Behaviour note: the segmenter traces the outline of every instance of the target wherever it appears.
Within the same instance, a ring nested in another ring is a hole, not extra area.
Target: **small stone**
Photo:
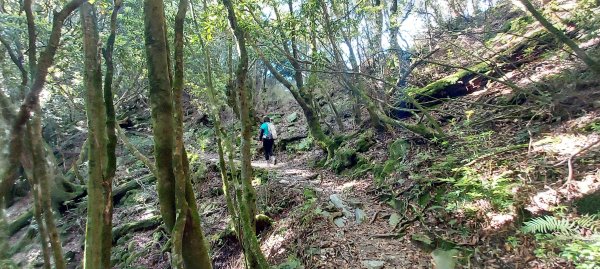
[[[287,116],[287,118],[286,118],[289,123],[291,123],[297,120],[298,116],[298,113],[296,112],[293,113]]]
[[[333,194],[331,195],[330,196],[330,200],[334,205],[335,207],[339,209],[343,209],[346,208],[346,207],[341,199],[337,194]]]
[[[383,268],[384,264],[384,261],[374,260],[366,260],[362,262],[363,266],[368,269],[379,269]]]
[[[592,104],[594,108],[600,108],[600,100],[597,100],[592,103]]]
[[[356,208],[355,211],[355,218],[357,223],[360,224],[366,219],[366,215],[362,209]]]
[[[341,228],[345,226],[345,222],[343,218],[339,217],[341,218],[336,218],[334,219],[334,223],[337,227]]]

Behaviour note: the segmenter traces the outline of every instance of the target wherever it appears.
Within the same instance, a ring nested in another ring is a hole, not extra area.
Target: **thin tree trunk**
[[[256,194],[252,184],[252,178],[251,155],[250,149],[251,143],[251,132],[252,124],[250,120],[249,91],[247,84],[246,86],[248,69],[248,55],[245,40],[245,33],[243,29],[239,27],[232,2],[229,0],[222,0],[227,10],[229,23],[232,30],[237,41],[237,46],[240,58],[237,66],[236,75],[235,87],[237,91],[242,129],[242,134],[241,153],[242,157],[241,172],[242,189],[243,195],[241,201],[237,201],[240,209],[240,219],[242,223],[243,240],[244,252],[247,258],[251,255],[250,264],[250,268],[269,268],[267,261],[261,250],[255,234],[256,198]]]
[[[594,71],[595,73],[600,74],[600,62],[593,59],[572,40],[567,36],[560,30],[555,27],[544,17],[542,13],[537,10],[536,9],[529,0],[519,0],[525,7],[541,25],[545,28],[561,42],[564,43],[571,48],[576,55],[588,65],[588,67]]]
[[[34,216],[35,220],[38,225],[39,234],[40,242],[42,248],[42,252],[44,263],[44,269],[51,269],[51,262],[50,258],[51,254],[49,245],[48,240],[48,235],[45,222],[44,223],[43,217],[42,194],[40,185],[39,178],[29,173],[28,177],[31,181],[34,205]],[[27,122],[27,131],[25,135],[25,140],[28,141],[25,151],[33,152],[32,138],[34,137],[34,134],[31,122]]]
[[[86,138],[86,139],[82,145],[79,156],[75,163],[72,166],[73,173],[78,180],[81,185],[85,185],[85,181],[79,170],[79,166],[83,163],[88,153],[89,145],[88,138]]]
[[[39,184],[42,209],[49,240],[56,268],[59,269],[66,269],[66,264],[64,259],[62,247],[54,219],[51,197],[50,186],[51,176],[50,176],[45,155],[45,151],[43,143],[41,121],[41,110],[38,105],[35,109],[35,114],[32,119],[31,124],[32,135],[31,140],[31,144],[33,160],[33,176]]]
[[[110,262],[112,243],[112,215],[113,211],[112,188],[112,184],[116,171],[116,148],[117,144],[116,127],[115,109],[114,105],[113,82],[114,71],[113,56],[114,45],[116,36],[116,26],[117,16],[122,4],[122,0],[115,0],[113,4],[113,10],[110,19],[110,34],[106,43],[106,47],[103,51],[103,56],[105,60],[106,68],[103,87],[104,100],[104,104],[106,111],[106,133],[107,137],[106,146],[106,164],[103,177],[104,185],[104,208],[102,248],[102,260],[104,268],[111,268]]]
[[[235,188],[233,181],[233,174],[231,178],[227,174],[227,170],[225,160],[225,155],[223,146],[224,142],[223,138],[228,139],[226,134],[222,129],[221,118],[219,110],[216,104],[218,104],[212,76],[212,62],[209,49],[202,36],[198,34],[198,39],[199,39],[206,67],[206,79],[210,103],[209,108],[214,120],[214,129],[216,136],[219,161],[219,168],[222,181],[222,187],[228,211],[235,231],[238,238],[240,240],[238,230],[235,224],[238,219],[238,213],[232,197],[232,192],[235,193]],[[194,25],[197,33],[200,33],[200,29],[195,16],[193,6],[191,8]],[[204,8],[207,8],[205,4]]]
[[[149,158],[148,158],[143,154],[132,144],[131,143],[124,133],[124,131],[118,126],[116,126],[117,134],[119,138],[125,146],[130,153],[132,154],[146,166],[155,177],[157,174],[156,168]]]

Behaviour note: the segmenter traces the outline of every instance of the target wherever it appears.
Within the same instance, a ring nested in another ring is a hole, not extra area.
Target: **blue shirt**
[[[269,123],[267,122],[265,122],[261,124],[260,129],[262,135],[261,135],[260,139],[262,139],[268,136],[269,134]]]

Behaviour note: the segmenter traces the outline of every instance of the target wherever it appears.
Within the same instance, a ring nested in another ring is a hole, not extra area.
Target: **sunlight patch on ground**
[[[486,230],[490,229],[497,230],[501,229],[504,226],[513,223],[516,217],[514,213],[501,213],[489,212],[485,214],[489,221],[489,224]]]
[[[534,145],[533,152],[543,152],[557,155],[563,157],[567,157],[572,155],[576,153],[580,150],[593,143],[600,139],[598,135],[592,134],[593,135],[570,134],[561,134],[559,135],[551,136],[547,136],[535,142]]]
[[[335,190],[337,192],[342,192],[346,190],[348,190],[355,187],[356,186],[360,184],[360,182],[353,180],[354,181],[347,182],[336,187]]]
[[[290,228],[290,220],[285,221],[279,222],[276,223],[277,230],[273,232],[270,236],[263,241],[261,247],[263,251],[267,257],[278,256],[283,254],[288,250],[282,246],[286,243],[288,243],[296,237],[294,230]]]
[[[531,198],[531,203],[524,208],[534,214],[539,214],[545,211],[551,211],[554,206],[557,205],[560,201],[559,193],[555,190],[547,186],[544,191],[539,192]]]

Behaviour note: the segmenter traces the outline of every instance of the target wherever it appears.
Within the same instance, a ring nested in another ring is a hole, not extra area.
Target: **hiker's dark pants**
[[[263,139],[263,147],[265,158],[268,161],[273,154],[274,139]]]

